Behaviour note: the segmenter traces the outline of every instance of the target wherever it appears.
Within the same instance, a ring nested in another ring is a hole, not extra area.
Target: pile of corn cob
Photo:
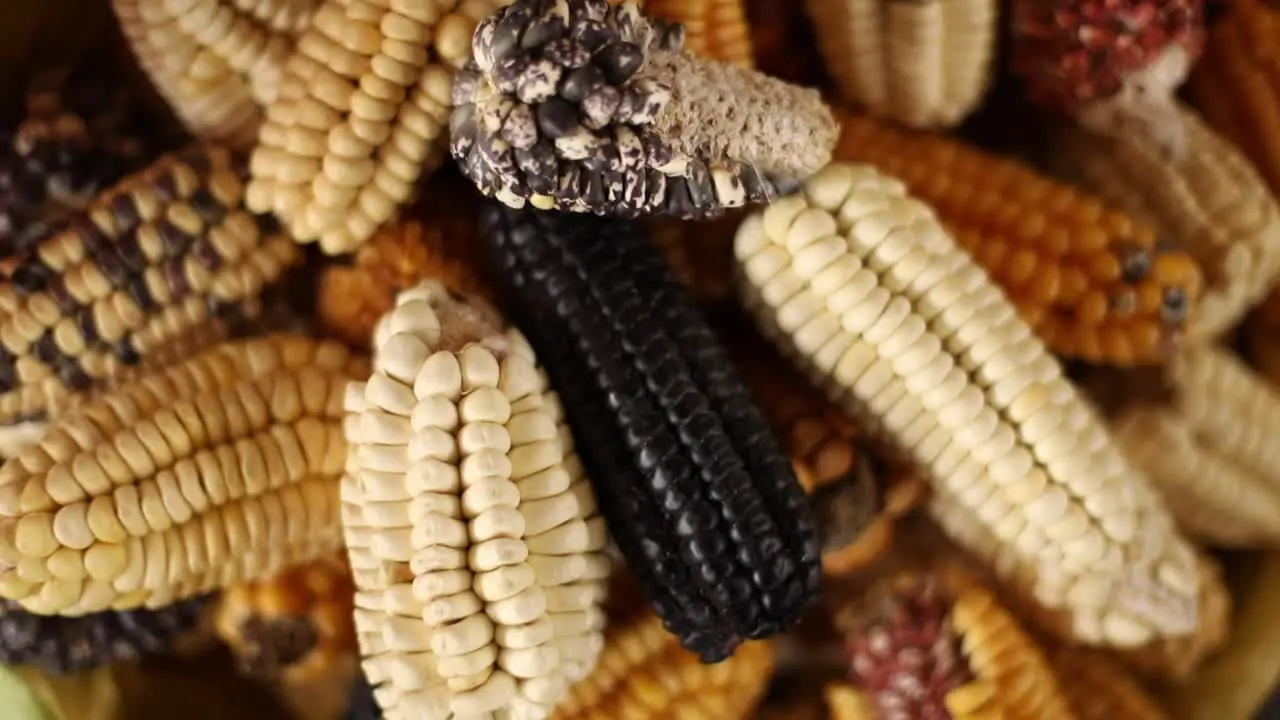
[[[245,716],[413,720],[796,719],[1252,720],[1280,676],[1280,449],[1280,167],[1280,7],[1267,0],[810,0],[795,4],[723,0],[57,0],[47,11],[0,17],[29,36],[0,108],[0,662],[14,720]],[[85,47],[38,43],[75,2],[101,5],[110,22]],[[186,667],[194,687],[247,688],[206,704],[173,674]]]

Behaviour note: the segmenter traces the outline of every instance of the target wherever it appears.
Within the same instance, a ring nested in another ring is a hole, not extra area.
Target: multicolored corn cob
[[[469,60],[472,33],[478,23],[507,0],[367,0],[322,0],[309,28],[297,41],[297,49],[285,65],[277,99],[269,104],[251,163],[253,179],[248,188],[248,205],[257,212],[273,211],[299,243],[317,242],[324,254],[337,255],[354,251],[409,200],[420,177],[443,162],[455,69]]]
[[[355,621],[365,672],[388,718],[439,718],[488,716],[545,717],[573,683],[591,672],[602,647],[604,615],[600,608],[611,563],[604,554],[606,531],[555,395],[548,390],[530,346],[485,303],[452,293],[440,282],[429,281],[402,293],[375,331],[374,373],[366,384],[354,383],[347,392],[345,433],[352,447],[342,487],[343,521],[357,589]]]
[[[743,640],[765,638],[791,626],[817,595],[820,576],[820,547],[804,494],[784,454],[729,358],[638,224],[576,215],[514,210],[493,203],[481,221],[512,303],[561,396],[610,530],[657,614],[686,647],[710,663],[727,658]]]
[[[466,176],[485,194],[512,206],[630,217],[659,214],[690,220],[714,216],[728,208],[769,201],[779,190],[818,170],[829,159],[838,129],[816,90],[798,88],[738,66],[698,59],[683,50],[682,27],[645,18],[633,2],[610,6],[605,0],[519,0],[484,21],[475,33],[472,61],[458,76],[453,97],[456,106],[451,123],[451,151]]]
[[[1079,127],[1064,129],[1055,136],[1051,161],[1055,170],[1084,186],[1119,209],[1154,225],[1161,239],[1188,253],[1202,269],[1205,287],[1197,305],[1193,334],[1216,339],[1238,324],[1248,309],[1260,302],[1280,274],[1280,209],[1267,186],[1245,157],[1212,130],[1190,109],[1178,108],[1187,139],[1186,153],[1178,163],[1168,161],[1144,140],[1131,136],[1104,136]]]
[[[120,24],[138,62],[192,135],[247,150],[256,141],[263,106],[274,101],[282,86],[284,66],[298,36],[305,31],[320,0],[111,0]]]
[[[1049,648],[1047,655],[1054,674],[1076,720],[1167,720],[1169,716],[1140,683],[1130,675],[1126,668],[1105,653],[1064,645]]]
[[[736,246],[744,299],[763,331],[834,398],[895,444],[932,485],[930,510],[947,534],[1059,617],[1057,630],[1090,644],[1136,648],[1156,638],[1188,635],[1196,629],[1198,588],[1196,557],[1143,474],[1126,463],[1105,428],[1006,297],[945,230],[929,206],[909,195],[905,185],[868,166],[836,163],[809,180],[801,192],[749,217],[739,230]]]
[[[218,316],[254,311],[254,303],[265,287],[301,258],[298,249],[266,218],[253,216],[242,207],[246,170],[223,148],[199,146],[162,158],[96,198],[87,209],[22,255],[14,272],[0,280],[0,422],[58,413],[90,392],[126,374],[180,359],[220,339],[228,329]]]
[[[977,108],[992,79],[999,23],[999,0],[806,0],[806,6],[829,72],[844,98],[879,116],[916,128],[955,126]]]
[[[349,379],[362,377],[364,361],[337,344],[278,334],[264,339],[228,343],[115,388],[59,418],[40,441],[0,467],[0,596],[15,600],[27,610],[43,614],[81,615],[108,609],[158,608],[180,599],[269,576],[332,551],[342,542],[338,525],[337,484],[347,452],[340,425],[343,394]]]
[[[1188,253],[1162,249],[1152,227],[1106,206],[1102,200],[1041,175],[1014,161],[993,156],[943,137],[909,134],[872,119],[841,113],[843,134],[836,154],[841,160],[869,163],[903,181],[914,195],[933,207],[951,234],[1009,295],[1021,315],[1056,354],[1098,363],[1125,365],[1162,362],[1185,333],[1200,295],[1201,275]]]
[[[1174,161],[1183,158],[1188,138],[1173,97],[1202,51],[1204,38],[1203,0],[1013,0],[1013,69],[1025,80],[1029,97],[1042,107],[1074,117],[1080,123],[1100,133],[1127,135],[1150,144],[1155,151]]]
[[[752,28],[748,22],[743,0],[644,0],[638,3],[647,17],[682,26],[685,33],[684,49],[696,57],[725,62],[747,68],[755,67],[752,43]]]
[[[0,663],[12,665],[34,665],[49,673],[62,674],[115,663],[132,661],[169,650],[172,643],[192,631],[198,625],[209,599],[202,597],[185,600],[154,610],[105,611],[74,618],[42,616],[25,611],[12,602],[0,602]]]

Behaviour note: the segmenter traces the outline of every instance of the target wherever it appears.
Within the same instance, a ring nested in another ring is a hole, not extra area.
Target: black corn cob
[[[765,638],[790,626],[817,595],[820,575],[818,538],[803,493],[786,458],[728,356],[639,224],[578,215],[517,211],[492,203],[484,211],[482,226],[525,332],[541,357],[562,400],[610,530],[663,623],[707,663],[723,660],[744,640]]]
[[[133,660],[166,652],[172,644],[197,626],[208,601],[206,596],[186,600],[155,610],[106,611],[77,617],[47,616],[26,612],[15,603],[7,601],[0,605],[0,663],[12,665],[25,664],[37,665],[53,675],[89,669],[100,665]]]

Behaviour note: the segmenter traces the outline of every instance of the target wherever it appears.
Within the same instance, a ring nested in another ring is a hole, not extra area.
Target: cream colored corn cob
[[[843,96],[874,114],[913,127],[949,127],[959,123],[978,106],[990,83],[997,36],[999,4],[996,0],[805,0],[827,68]]]
[[[1265,181],[1239,151],[1204,123],[1196,113],[1184,107],[1180,110],[1187,135],[1186,155],[1177,163],[1164,158],[1157,147],[1139,138],[1120,138],[1093,133],[1078,126],[1065,127],[1056,135],[1051,160],[1056,169],[1122,210],[1154,224],[1162,239],[1189,253],[1201,268],[1205,282],[1191,333],[1214,339],[1234,327],[1251,307],[1260,302],[1280,274],[1280,209]]]
[[[1112,439],[1008,300],[944,230],[931,209],[908,195],[904,185],[867,166],[835,163],[806,182],[802,192],[749,217],[740,228],[735,245],[746,300],[763,330],[836,399],[898,445],[933,485],[930,509],[947,533],[1061,616],[1067,633],[1087,643],[1132,648],[1159,637],[1190,634],[1196,622],[1197,572],[1193,553],[1144,476],[1126,463]]]
[[[285,66],[279,97],[269,107],[251,162],[252,179],[247,197],[250,207],[260,212],[274,211],[298,242],[318,242],[325,254],[349,253],[366,240],[408,200],[420,175],[439,166],[445,156],[454,72],[469,59],[474,26],[510,0],[368,0],[323,0],[310,29],[298,39],[296,51]]]
[[[609,570],[604,523],[575,452],[556,397],[549,392],[528,345],[517,330],[506,330],[487,307],[455,299],[439,282],[429,281],[402,293],[375,331],[374,373],[368,382],[348,389],[345,431],[353,447],[342,491],[344,522],[356,587],[356,626],[367,676],[388,719],[421,718],[544,717],[569,688],[592,670],[601,649],[604,617],[600,607]]]
[[[1280,545],[1280,450],[1273,437],[1280,428],[1280,393],[1225,348],[1208,345],[1185,348],[1168,367],[1167,378],[1173,398],[1169,406],[1138,405],[1126,411],[1114,424],[1115,438],[1130,459],[1147,473],[1184,531],[1218,545],[1244,547]]]
[[[348,379],[361,376],[363,362],[337,344],[284,335],[221,345],[172,367],[125,384],[57,419],[42,439],[0,467],[0,594],[37,613],[76,615],[109,609],[164,606],[173,601],[270,575],[339,548],[337,487],[346,452],[340,426],[342,396]]]

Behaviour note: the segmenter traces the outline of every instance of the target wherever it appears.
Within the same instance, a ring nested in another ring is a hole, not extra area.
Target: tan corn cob
[[[1162,362],[1183,332],[1197,300],[1201,281],[1198,269],[1186,253],[1158,249],[1153,228],[1105,206],[1101,200],[1043,176],[1015,161],[998,158],[944,137],[911,134],[867,118],[842,113],[842,139],[835,155],[840,160],[869,163],[905,182],[913,194],[932,206],[953,236],[1008,293],[1022,315],[1055,353],[1094,362],[1121,365]]]
[[[1062,631],[1090,644],[1136,647],[1158,638],[1191,634],[1196,624],[1198,582],[1195,556],[1145,477],[1124,460],[1105,428],[1002,293],[946,232],[930,208],[907,194],[905,185],[867,166],[834,163],[806,182],[802,192],[747,218],[735,243],[744,298],[763,330],[836,400],[895,443],[932,484],[931,512],[950,536],[1063,619]]]
[[[337,344],[283,335],[221,345],[179,364],[126,384],[58,419],[40,441],[0,468],[0,594],[35,613],[77,615],[113,608],[158,607],[183,598],[274,574],[293,564],[309,560],[339,547],[337,486],[346,452],[340,425],[342,395],[349,378],[361,376],[363,362]]]
[[[1153,224],[1163,240],[1188,253],[1201,268],[1205,285],[1197,309],[1193,334],[1216,339],[1239,323],[1248,309],[1260,301],[1280,274],[1280,209],[1263,179],[1235,148],[1209,128],[1194,112],[1184,107],[1180,111],[1186,134],[1186,150],[1179,162],[1166,161],[1157,147],[1141,138],[1100,135],[1076,126],[1066,126],[1053,138],[1052,167],[1126,213]]]
[[[602,602],[609,570],[604,523],[575,452],[556,396],[549,391],[529,347],[517,330],[506,330],[491,309],[477,301],[458,300],[439,282],[429,281],[403,293],[375,330],[374,374],[366,384],[353,384],[347,394],[345,433],[352,445],[342,489],[344,525],[356,586],[356,628],[367,676],[387,718],[487,717],[489,713],[544,713],[593,668],[602,645]]]
[[[262,115],[261,108],[278,96],[283,68],[297,37],[305,30],[320,0],[112,0],[124,33],[144,70],[191,133],[198,137],[220,141],[239,149],[247,149],[255,142]]]
[[[368,0],[323,0],[308,31],[301,36],[280,80],[281,94],[269,107],[252,159],[248,203],[256,212],[274,211],[298,242],[318,242],[326,255],[348,253],[365,241],[409,199],[419,176],[439,166],[445,157],[454,71],[469,59],[474,26],[510,0]]]
[[[1070,646],[1057,646],[1047,652],[1049,662],[1061,688],[1077,720],[1167,720],[1167,715],[1142,686],[1123,666],[1104,653]]]
[[[43,414],[55,415],[91,391],[139,370],[179,360],[225,337],[227,326],[217,315],[225,310],[254,313],[262,290],[300,260],[301,252],[265,218],[253,216],[242,207],[246,168],[222,147],[196,146],[164,157],[97,197],[84,212],[34,246],[8,278],[0,278],[0,423]]]
[[[978,106],[991,80],[997,36],[999,5],[998,0],[805,0],[827,68],[844,98],[879,116],[913,127],[949,127],[959,123]]]
[[[641,5],[647,17],[681,24],[685,31],[684,49],[697,57],[722,61],[753,69],[755,64],[752,46],[751,30],[742,0],[645,0]]]
[[[1113,423],[1115,438],[1130,460],[1145,471],[1161,494],[1180,526],[1187,532],[1216,545],[1243,547],[1280,546],[1280,451],[1273,439],[1280,426],[1280,393],[1226,349],[1211,345],[1187,347],[1168,365],[1167,380],[1173,401],[1166,406],[1140,405],[1128,410]]]

